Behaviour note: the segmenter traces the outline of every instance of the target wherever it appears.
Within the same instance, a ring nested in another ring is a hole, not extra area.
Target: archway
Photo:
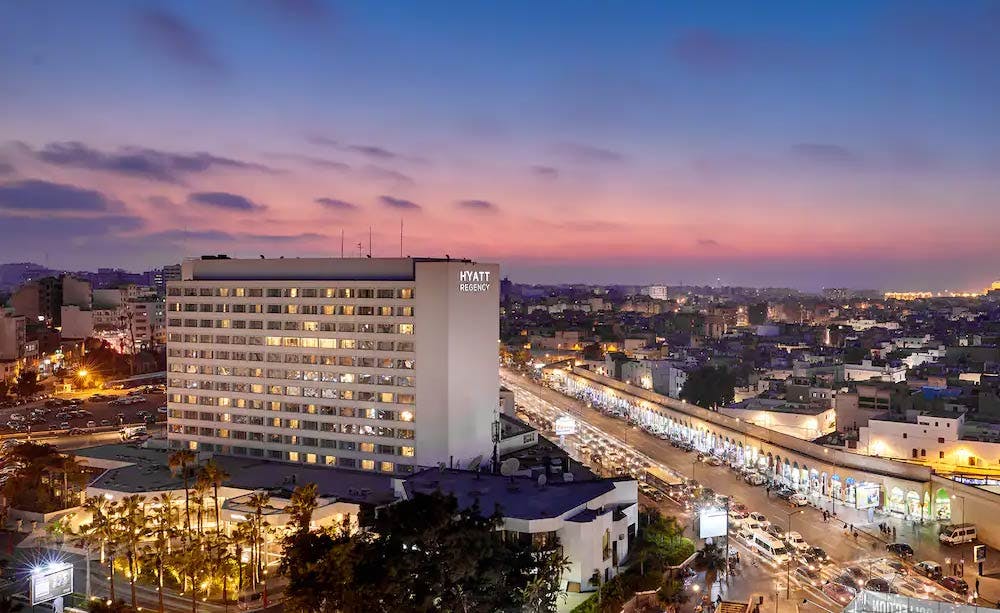
[[[910,491],[906,492],[905,501],[905,511],[908,519],[915,519],[921,516],[921,502],[920,495],[915,491]]]
[[[933,510],[935,519],[942,521],[950,520],[952,516],[951,509],[951,499],[947,491],[943,488],[939,488],[935,493],[934,502],[934,510]]]
[[[906,509],[904,491],[898,487],[893,487],[890,491],[886,503],[887,511],[891,513],[905,514]]]

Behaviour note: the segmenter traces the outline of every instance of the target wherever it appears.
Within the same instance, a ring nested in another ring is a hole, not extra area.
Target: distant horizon
[[[519,273],[516,267],[512,272],[503,261],[495,258],[482,258],[463,255],[451,259],[470,259],[474,261],[497,261],[501,267],[501,277],[518,284],[533,285],[637,286],[644,287],[659,285],[671,287],[707,287],[719,289],[726,287],[761,289],[791,289],[806,293],[818,293],[825,289],[846,289],[854,291],[901,292],[905,291],[942,293],[953,292],[981,291],[989,287],[996,279],[983,282],[980,286],[964,287],[953,286],[937,288],[921,287],[882,287],[870,285],[854,285],[848,284],[811,286],[777,282],[766,283],[738,282],[717,277],[713,279],[644,280],[636,277],[629,279],[614,278],[605,280],[570,278],[559,280],[538,275],[548,275],[552,272]],[[11,264],[30,264],[46,267],[50,270],[71,273],[87,272],[96,273],[98,268],[118,269],[135,275],[162,268],[170,263],[133,269],[117,264],[103,264],[90,268],[78,268],[56,267],[29,260],[21,260],[14,262],[0,262],[0,265]],[[293,255],[284,256],[287,260],[299,257],[336,258],[340,255]],[[233,258],[258,259],[254,255],[223,254]],[[445,258],[446,254],[434,255],[405,255],[409,257]],[[196,259],[208,254],[188,256],[174,263],[179,264],[185,259]],[[374,256],[387,258],[400,257],[386,254]],[[281,256],[266,256],[275,259]],[[345,255],[349,258],[358,256]]]

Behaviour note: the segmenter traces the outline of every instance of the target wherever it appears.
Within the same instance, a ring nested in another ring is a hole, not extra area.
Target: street
[[[883,522],[896,529],[897,541],[909,543],[915,550],[914,562],[927,559],[941,562],[966,560],[964,578],[973,590],[976,580],[970,545],[948,548],[937,541],[936,525],[922,525],[877,515],[871,525],[865,513],[837,505],[832,518],[824,522],[822,509],[805,506],[795,515],[796,508],[760,487],[751,486],[724,465],[714,466],[697,461],[695,455],[630,425],[623,420],[608,416],[576,400],[510,371],[501,370],[502,383],[515,393],[515,402],[527,412],[543,416],[542,421],[550,423],[561,415],[569,415],[578,421],[585,438],[590,430],[600,432],[630,453],[639,454],[654,465],[661,464],[678,475],[694,479],[718,493],[731,496],[750,510],[763,514],[782,531],[792,530],[801,533],[808,545],[821,547],[837,564],[821,569],[819,577],[809,577],[796,573],[796,565],[768,572],[766,563],[750,551],[739,538],[731,538],[731,544],[741,549],[747,560],[757,560],[745,565],[727,582],[714,589],[726,598],[741,600],[755,594],[785,596],[785,575],[791,575],[791,599],[800,602],[805,596],[826,606],[841,604],[822,591],[824,583],[839,576],[843,569],[863,569],[870,576],[883,576],[876,571],[893,572],[877,560],[887,557],[885,547],[893,538],[881,534],[877,525]],[[922,578],[915,578],[912,572],[892,584],[901,594],[963,602],[962,597]],[[980,604],[995,603],[1000,595],[1000,581],[983,577],[980,588]],[[667,501],[660,504],[665,513],[684,516],[684,509]],[[584,461],[578,450],[579,443],[565,438],[566,448],[576,459]],[[857,538],[848,531],[848,525],[859,530]],[[558,443],[558,437],[543,431],[545,435]],[[691,526],[690,518],[684,517],[684,522]]]

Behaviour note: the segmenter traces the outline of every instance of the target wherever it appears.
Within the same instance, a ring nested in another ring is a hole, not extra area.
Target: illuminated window
[[[300,457],[299,456],[299,452],[291,451],[292,452],[288,452],[288,459],[291,461],[299,461]]]
[[[336,457],[334,456],[324,456],[324,463],[327,465],[335,465],[336,463]]]
[[[393,472],[395,467],[393,462],[384,461],[380,463],[380,471],[389,473]]]
[[[400,414],[400,419],[405,422],[412,422],[414,418],[413,412],[409,411],[402,411]]]
[[[375,449],[374,443],[361,443],[359,446],[361,452],[373,453]]]
[[[399,334],[413,334],[414,330],[413,324],[405,323],[403,324],[399,324]]]
[[[306,457],[306,462],[309,463],[313,464],[317,463],[317,455],[313,453],[307,453],[305,457]]]
[[[407,457],[414,457],[414,447],[410,446],[402,446],[400,449],[400,455]]]
[[[366,460],[361,460],[361,468],[364,470],[374,470],[375,466],[374,460]]]
[[[302,330],[307,331],[318,331],[319,327],[318,322],[312,321],[302,322]]]

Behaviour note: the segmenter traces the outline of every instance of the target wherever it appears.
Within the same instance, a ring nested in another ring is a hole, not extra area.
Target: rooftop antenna
[[[369,230],[369,247],[368,258],[371,258],[373,253],[372,246],[372,228],[370,225]]]
[[[363,243],[359,241],[357,244],[359,252],[359,258],[363,257],[362,244]]]
[[[401,215],[400,222],[400,258],[404,257],[403,256],[403,219]]]
[[[342,227],[341,232],[341,258],[344,258],[345,254],[344,243],[344,231]]]

